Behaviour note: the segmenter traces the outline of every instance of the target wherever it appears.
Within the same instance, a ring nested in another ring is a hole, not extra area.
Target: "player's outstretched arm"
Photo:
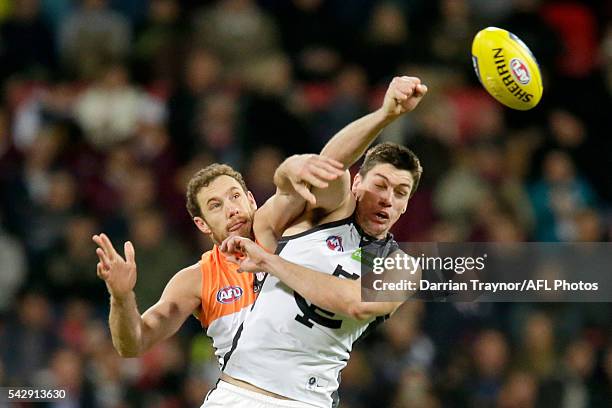
[[[279,256],[268,253],[247,238],[237,237],[229,237],[223,242],[221,249],[228,257],[232,261],[240,265],[239,272],[254,272],[265,271],[275,276],[292,289],[309,301],[326,310],[357,320],[368,320],[374,317],[391,314],[404,302],[361,302],[361,285],[360,280],[344,279],[307,268],[285,260]],[[406,299],[411,293],[405,293]]]
[[[332,137],[323,149],[320,155],[340,161],[346,170],[359,159],[374,141],[383,129],[402,115],[415,109],[427,92],[427,87],[421,83],[420,78],[404,76],[394,78],[389,85],[384,97],[381,107],[377,110],[349,124]],[[322,208],[327,214],[345,206],[347,212],[352,212],[350,188],[350,175],[347,170],[344,176],[334,181],[324,188],[312,186],[311,191],[316,200],[316,206],[309,202],[309,208]]]
[[[320,154],[341,161],[346,169],[356,162],[363,154],[384,128],[402,115],[415,109],[427,92],[427,86],[421,83],[420,79],[416,77],[403,76],[393,78],[385,94],[382,106],[377,110],[349,124],[337,133],[326,145]]]
[[[94,242],[99,246],[96,250],[99,260],[97,267],[97,274],[105,282],[111,298],[109,322],[113,344],[118,353],[123,357],[137,357],[146,351],[158,342],[167,338],[174,334],[187,318],[200,304],[200,299],[197,290],[200,286],[200,278],[198,265],[183,269],[172,278],[166,287],[159,301],[141,316],[138,310],[134,290],[137,275],[134,248],[130,241],[124,244],[125,258],[118,254],[108,237],[104,233],[93,237]]]

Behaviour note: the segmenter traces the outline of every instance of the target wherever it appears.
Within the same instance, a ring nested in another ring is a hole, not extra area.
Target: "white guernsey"
[[[360,321],[342,317],[318,308],[311,304],[272,275],[268,275],[250,315],[239,330],[232,349],[226,356],[224,373],[276,394],[321,407],[331,407],[339,383],[340,371],[346,366],[353,344],[376,318]],[[351,217],[314,228],[298,235],[282,238],[276,252],[286,260],[345,279],[355,280],[361,278],[361,264],[355,254],[368,240]],[[386,240],[374,241],[367,248],[378,247],[379,256],[385,256],[398,247],[390,235]],[[278,381],[280,372],[284,381]]]

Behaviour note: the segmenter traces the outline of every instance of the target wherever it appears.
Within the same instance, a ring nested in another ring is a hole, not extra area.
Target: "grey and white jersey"
[[[339,384],[340,371],[346,366],[353,343],[358,339],[375,319],[360,321],[339,316],[324,310],[309,302],[273,276],[268,275],[264,283],[259,297],[234,338],[232,349],[227,355],[223,371],[229,375],[271,392],[318,407],[332,407]],[[379,256],[384,256],[397,249],[397,245],[390,235],[387,239],[376,241],[368,238],[351,217],[343,220],[321,225],[297,235],[281,238],[276,252],[284,259],[303,266],[344,279],[359,279],[361,275],[360,255],[363,246],[367,244],[369,252],[373,245]]]

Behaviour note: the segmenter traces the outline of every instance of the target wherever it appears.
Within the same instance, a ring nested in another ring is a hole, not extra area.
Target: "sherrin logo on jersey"
[[[243,294],[243,289],[238,286],[229,286],[220,289],[217,293],[216,298],[219,303],[226,304],[232,303],[240,299]]]
[[[342,237],[338,236],[331,236],[326,239],[327,246],[330,250],[338,252],[343,252],[344,250],[342,243]]]
[[[501,103],[511,108],[519,110],[530,110],[538,104],[543,94],[543,85],[539,66],[535,58],[527,46],[515,35],[506,30],[495,27],[489,27],[477,32],[472,44],[472,60],[475,72],[479,80],[488,93]]]

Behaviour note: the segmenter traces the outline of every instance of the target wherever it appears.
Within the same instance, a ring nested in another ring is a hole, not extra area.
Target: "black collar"
[[[366,233],[363,229],[358,223],[356,219],[356,211],[352,214],[351,220],[360,236],[360,247],[368,245],[384,246],[393,241],[394,238],[392,233],[388,232],[385,238],[380,239],[372,236]]]

